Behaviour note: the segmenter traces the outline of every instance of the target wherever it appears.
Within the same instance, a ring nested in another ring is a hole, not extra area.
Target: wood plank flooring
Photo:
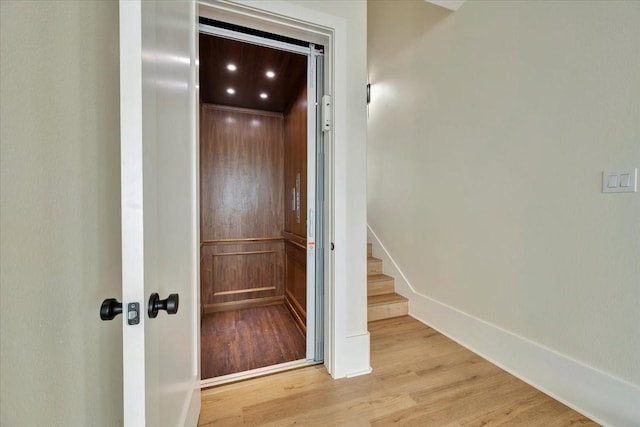
[[[201,329],[201,365],[202,379],[212,378],[224,375],[306,358],[306,341],[287,308],[283,304],[221,312],[205,315],[202,320]]]
[[[392,425],[415,426],[595,426],[594,422],[512,376],[432,329],[406,316],[369,323],[373,374],[348,379],[332,380],[323,366],[309,367],[204,390],[199,425],[203,427],[224,426],[383,426]]]

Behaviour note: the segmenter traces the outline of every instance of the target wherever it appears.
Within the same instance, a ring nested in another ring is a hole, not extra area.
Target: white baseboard
[[[370,374],[373,370],[370,366],[369,368],[361,371],[355,371],[347,374],[346,377],[347,378],[351,378],[364,375]]]
[[[183,410],[184,418],[183,416],[184,421],[183,426],[188,427],[196,427],[198,423],[201,405],[201,394],[198,377],[194,377],[191,384],[191,391],[190,396],[186,399],[185,406]]]
[[[331,376],[335,379],[344,377],[349,378],[367,374],[373,372],[370,363],[370,335],[368,331],[367,332],[346,337],[344,349],[342,356],[342,364],[343,370]]]
[[[385,270],[395,277],[401,294],[409,299],[409,315],[438,331],[494,364],[538,389],[604,426],[627,427],[640,426],[640,388],[527,339],[426,296],[416,292],[373,230],[369,227],[369,242],[373,244],[374,256],[383,259]]]

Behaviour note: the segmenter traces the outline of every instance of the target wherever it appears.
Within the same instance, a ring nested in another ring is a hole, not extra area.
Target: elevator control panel
[[[322,131],[326,132],[331,130],[332,126],[332,104],[330,95],[324,95],[322,98]]]

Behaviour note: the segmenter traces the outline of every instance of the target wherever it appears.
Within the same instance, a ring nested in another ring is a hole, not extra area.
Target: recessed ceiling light
[[[275,72],[271,70],[269,70],[265,73],[268,78],[274,78],[275,76]]]
[[[236,91],[232,88],[229,88],[225,91],[229,94],[234,94],[235,92]]]
[[[231,63],[230,62],[227,66],[227,69],[230,71],[235,71],[237,70],[237,66],[235,64]]]
[[[268,97],[267,93],[260,93],[260,98],[265,99],[269,98]]]

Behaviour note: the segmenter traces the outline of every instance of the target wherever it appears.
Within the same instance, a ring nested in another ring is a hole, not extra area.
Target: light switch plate
[[[630,192],[637,192],[637,168],[633,168],[631,169],[624,169],[604,171],[602,177],[602,191],[606,193],[609,192],[613,193]]]

